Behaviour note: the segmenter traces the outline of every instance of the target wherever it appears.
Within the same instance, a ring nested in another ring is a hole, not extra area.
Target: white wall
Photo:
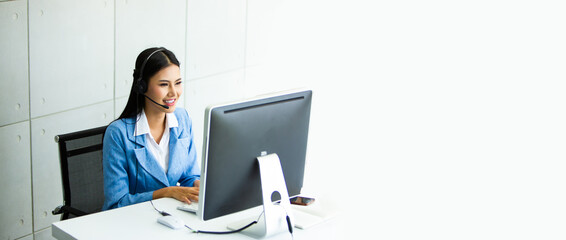
[[[275,10],[271,46],[269,54],[275,69],[282,66],[291,71],[275,71],[268,69],[280,81],[302,81],[313,85],[316,90],[309,159],[316,178],[311,181],[323,183],[334,198],[347,205],[346,234],[377,235],[376,239],[445,239],[558,238],[565,237],[560,225],[565,223],[565,182],[566,108],[565,33],[566,16],[560,12],[566,5],[557,1],[286,1]]]
[[[62,201],[57,149],[53,137],[59,134],[106,124],[120,114],[129,92],[135,56],[149,46],[164,46],[173,50],[181,62],[185,81],[184,105],[192,116],[200,152],[204,107],[208,104],[296,87],[308,87],[314,90],[305,191],[316,193],[320,202],[343,208],[341,236],[374,234],[387,239],[431,238],[442,239],[563,238],[566,193],[564,189],[566,119],[564,90],[566,45],[564,5],[558,1],[384,1],[260,0],[116,1],[22,0],[0,2],[0,134],[1,143],[0,174],[2,195],[0,225],[0,239],[50,239],[50,223],[59,219],[49,212]]]
[[[560,12],[566,5],[558,1],[291,1],[248,1],[248,33],[261,28],[261,40],[248,38],[248,53],[259,47],[259,56],[248,57],[246,72],[246,89],[274,89],[288,85],[306,85],[315,89],[309,146],[308,184],[324,196],[323,200],[346,205],[342,238],[352,233],[362,239],[376,233],[375,239],[443,239],[560,238],[565,236],[560,227],[564,222],[566,192],[562,191],[565,186],[566,106],[565,33],[566,16]],[[251,63],[256,57],[262,59],[260,67]],[[255,6],[262,14],[254,13]]]

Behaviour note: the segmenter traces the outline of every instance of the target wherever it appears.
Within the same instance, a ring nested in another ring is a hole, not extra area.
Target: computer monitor
[[[249,100],[211,106],[206,109],[205,116],[203,155],[199,201],[199,208],[197,214],[202,220],[208,220],[255,207],[263,204],[261,183],[257,157],[268,154],[276,153],[279,158],[285,182],[289,196],[299,195],[303,185],[312,95],[312,90],[282,93]]]

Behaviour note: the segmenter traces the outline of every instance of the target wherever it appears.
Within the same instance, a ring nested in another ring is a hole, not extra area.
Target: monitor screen
[[[303,185],[312,93],[309,89],[308,91],[280,94],[244,101],[236,102],[208,107],[205,113],[205,120],[203,154],[198,216],[203,220],[208,220],[262,205],[261,184],[258,164],[256,157],[267,154],[276,153],[279,157],[289,196],[294,196],[299,194]]]

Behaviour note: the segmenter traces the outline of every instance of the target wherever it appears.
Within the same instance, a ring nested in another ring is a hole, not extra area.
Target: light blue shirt
[[[146,136],[134,136],[136,122],[134,118],[116,120],[109,125],[104,136],[103,149],[103,166],[105,199],[103,210],[115,208],[151,200],[154,191],[165,187],[174,186],[178,183],[182,186],[192,187],[195,180],[200,179],[200,167],[197,161],[197,154],[193,140],[192,123],[185,109],[177,108],[174,113],[178,121],[178,127],[170,127],[169,152],[169,164],[167,174],[161,167],[147,146]]]

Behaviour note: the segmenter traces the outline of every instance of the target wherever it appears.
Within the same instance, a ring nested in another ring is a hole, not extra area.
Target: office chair
[[[103,181],[102,152],[102,145],[104,133],[107,126],[95,128],[56,136],[55,139],[59,147],[61,173],[62,179],[64,205],[58,207],[52,211],[52,215],[62,214],[61,220],[68,219],[93,213],[100,212],[104,202]]]

